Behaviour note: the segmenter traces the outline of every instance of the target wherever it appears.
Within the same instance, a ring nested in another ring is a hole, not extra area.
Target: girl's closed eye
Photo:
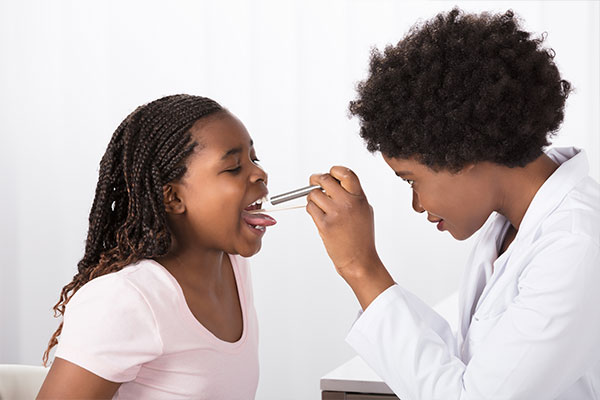
[[[233,174],[237,174],[241,171],[242,167],[241,165],[236,166],[236,167],[225,170],[225,172],[231,173]],[[259,164],[260,160],[257,158],[255,158],[251,161],[255,164]]]
[[[242,167],[241,165],[236,166],[236,167],[225,170],[225,172],[227,172],[235,174],[239,173],[241,171]],[[260,160],[257,158],[253,158],[252,161],[255,164],[259,164]]]

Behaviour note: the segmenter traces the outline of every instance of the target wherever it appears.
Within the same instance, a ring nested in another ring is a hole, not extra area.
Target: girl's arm
[[[36,399],[111,399],[119,387],[120,383],[109,381],[98,376],[89,371],[70,362],[57,357],[54,361]]]

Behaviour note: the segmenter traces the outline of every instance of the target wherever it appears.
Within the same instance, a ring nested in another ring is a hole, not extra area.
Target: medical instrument
[[[312,185],[298,189],[278,195],[271,197],[269,201],[272,205],[276,205],[291,200],[308,195],[313,189],[322,188],[318,185]]]
[[[295,199],[308,195],[312,190],[317,189],[321,189],[320,185],[312,185],[271,197],[268,201],[271,205],[275,205],[279,204]],[[287,210],[300,208],[304,208],[306,205],[298,205],[296,206],[283,207],[273,208],[263,208],[256,210],[248,211],[251,213],[255,213],[270,212]]]

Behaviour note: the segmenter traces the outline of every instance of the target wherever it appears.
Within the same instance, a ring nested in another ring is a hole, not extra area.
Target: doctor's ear
[[[168,214],[182,214],[185,210],[185,206],[182,200],[178,197],[177,193],[176,188],[173,184],[168,184],[163,187],[163,199],[165,210]]]

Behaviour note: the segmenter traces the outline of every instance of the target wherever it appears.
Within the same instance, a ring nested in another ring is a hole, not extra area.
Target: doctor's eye
[[[414,180],[408,179],[406,179],[402,178],[402,180],[408,183],[411,187],[412,188],[414,184]]]

